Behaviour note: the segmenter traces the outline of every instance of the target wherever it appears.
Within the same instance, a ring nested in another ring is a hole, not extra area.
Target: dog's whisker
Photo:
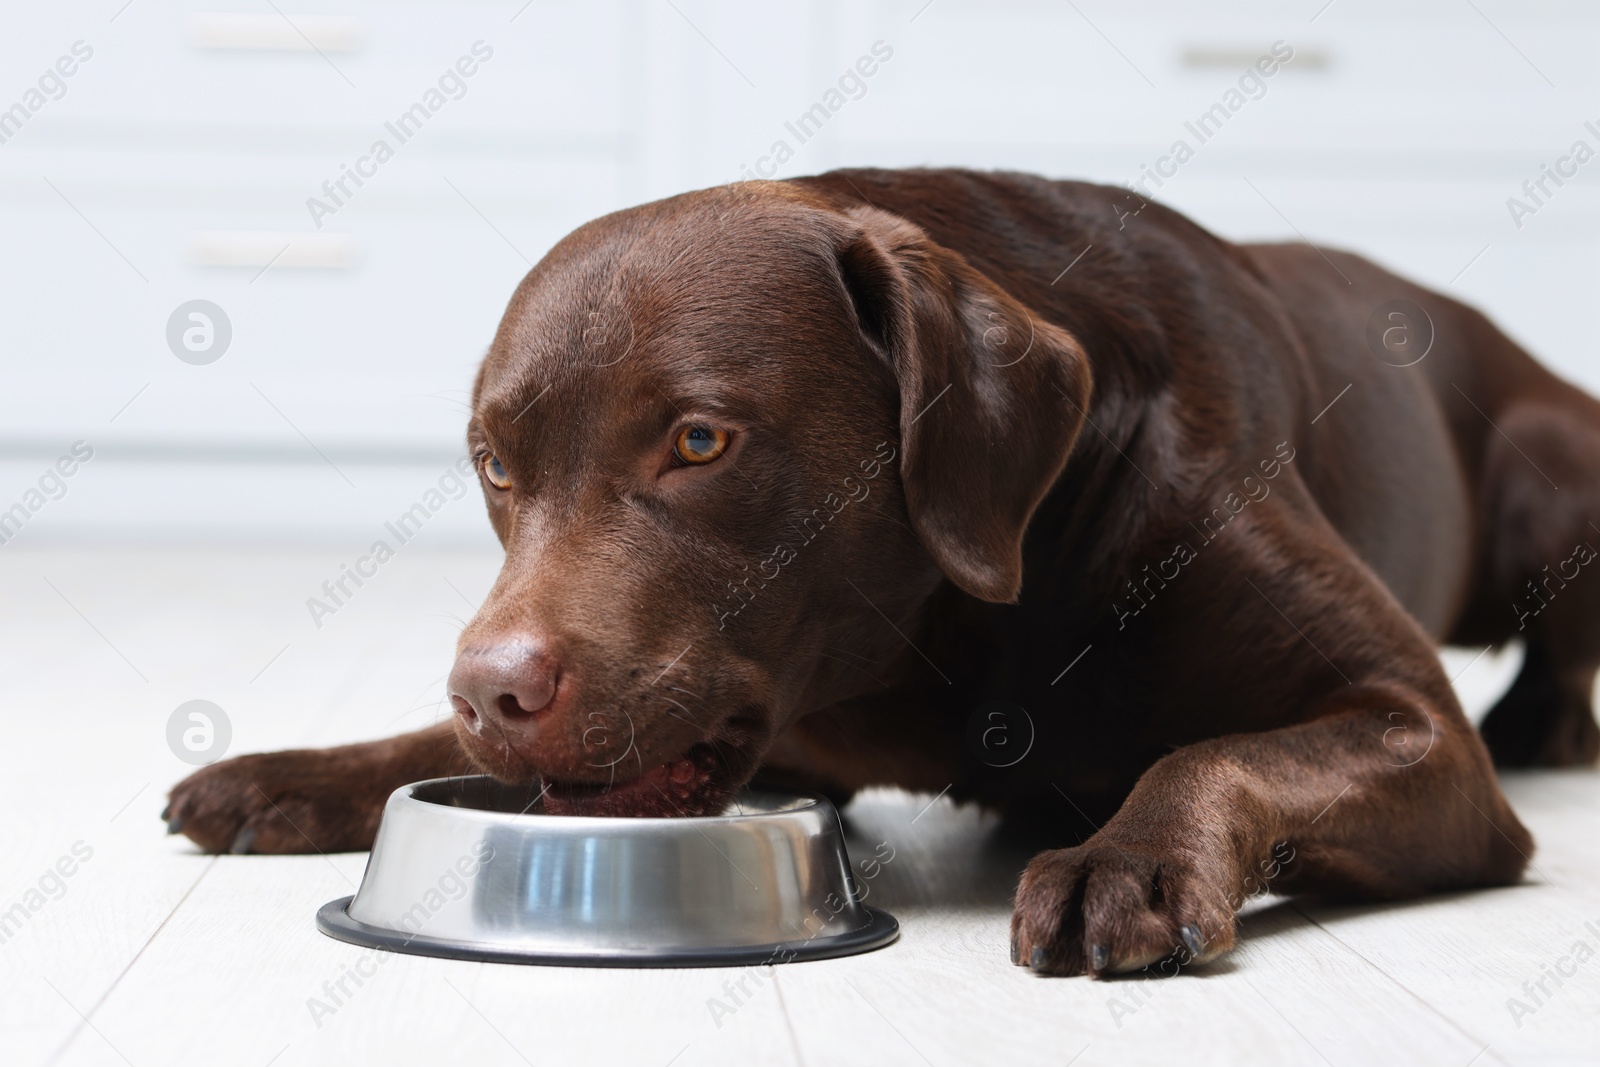
[[[693,713],[683,704],[671,698],[663,696],[661,699],[670,704],[678,708],[693,719]],[[699,725],[697,720],[695,725]]]
[[[860,673],[885,689],[889,688],[888,684],[878,677],[857,664],[819,650],[819,655]]]
[[[684,705],[663,695],[662,699],[683,711],[686,715],[690,715],[692,719],[685,719],[669,711],[665,712],[672,717],[692,726],[697,730],[703,731],[705,728]],[[727,754],[719,743],[714,735],[706,734],[706,739],[717,753],[719,757],[725,764],[729,763]]]
[[[460,630],[465,630],[468,624],[468,622],[455,613],[448,611],[437,612],[429,613],[427,617],[432,618],[445,618],[455,622]]]
[[[707,734],[705,738],[717,753],[719,757],[725,764],[729,763],[728,756],[713,734]],[[695,727],[695,729],[703,731],[705,727],[697,719],[685,720],[679,716],[673,715],[669,710],[668,714]],[[668,698],[662,698],[692,716],[688,709],[681,704]]]
[[[867,663],[877,663],[878,661],[872,658],[861,655],[839,646],[827,645],[821,647]]]

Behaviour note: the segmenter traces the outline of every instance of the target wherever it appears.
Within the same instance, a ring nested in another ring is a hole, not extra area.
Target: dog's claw
[[[1013,965],[1021,965],[1021,950],[1017,937],[1013,933],[1010,943],[1010,960]]]
[[[1045,950],[1042,946],[1037,946],[1033,948],[1029,961],[1029,966],[1032,971],[1042,971],[1047,964],[1047,956]]]
[[[1180,936],[1186,949],[1194,959],[1198,959],[1204,955],[1205,949],[1205,941],[1198,927],[1193,924],[1184,924],[1180,929]]]
[[[169,822],[171,817],[171,805],[170,802],[163,808],[160,818],[163,822]]]
[[[241,855],[249,853],[256,837],[256,830],[251,827],[246,827],[240,831],[233,841],[229,849],[230,854]]]
[[[1109,946],[1105,944],[1097,944],[1092,947],[1091,954],[1091,970],[1098,973],[1104,971],[1108,966],[1110,957]]]
[[[166,820],[166,831],[168,835],[174,835],[180,833],[183,825],[183,821],[181,817],[173,817]]]

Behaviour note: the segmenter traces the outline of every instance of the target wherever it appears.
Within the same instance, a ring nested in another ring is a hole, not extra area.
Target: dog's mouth
[[[720,720],[711,730],[678,741],[689,745],[670,758],[662,759],[660,754],[673,751],[664,744],[639,744],[647,738],[628,718],[628,733],[613,732],[608,738],[620,755],[602,763],[598,745],[574,760],[569,748],[556,744],[549,753],[521,749],[503,728],[473,730],[457,712],[458,738],[469,758],[481,770],[502,782],[530,784],[538,791],[537,810],[545,814],[614,817],[693,817],[721,815],[756,769],[767,746],[764,707],[748,703]]]
[[[711,744],[697,742],[683,756],[648,768],[629,777],[619,764],[615,779],[605,783],[564,781],[546,776],[541,780],[542,808],[546,814],[637,817],[678,817],[720,814],[735,792],[726,767]]]

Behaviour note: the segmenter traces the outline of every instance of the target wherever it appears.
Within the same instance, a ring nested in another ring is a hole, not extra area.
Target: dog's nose
[[[528,636],[519,636],[468,646],[460,651],[449,678],[449,690],[453,707],[469,728],[476,732],[485,721],[493,721],[509,732],[526,732],[539,714],[553,703],[559,679],[559,665],[544,642]]]

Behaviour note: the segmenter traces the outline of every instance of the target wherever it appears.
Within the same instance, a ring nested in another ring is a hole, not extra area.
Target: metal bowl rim
[[[622,830],[631,827],[649,827],[653,833],[679,824],[703,829],[707,825],[724,825],[752,821],[783,818],[816,811],[826,814],[836,812],[830,801],[818,794],[760,792],[735,795],[779,796],[794,802],[778,810],[702,816],[626,816],[558,815],[529,812],[517,813],[439,803],[416,795],[418,791],[452,782],[495,782],[489,775],[459,775],[428,779],[403,785],[391,794],[387,805],[400,804],[420,810],[436,810],[448,813],[450,817],[491,824],[510,825],[544,824],[546,828],[569,827],[575,830]]]
[[[827,959],[863,953],[887,946],[899,939],[899,923],[892,914],[865,904],[859,905],[868,917],[867,924],[836,935],[772,944],[701,949],[634,950],[558,953],[536,950],[523,950],[482,942],[399,934],[390,928],[374,926],[349,917],[347,908],[353,897],[348,895],[325,903],[316,914],[317,929],[330,938],[373,950],[451,959],[534,965],[641,968],[761,965]],[[786,960],[773,958],[786,953]]]

